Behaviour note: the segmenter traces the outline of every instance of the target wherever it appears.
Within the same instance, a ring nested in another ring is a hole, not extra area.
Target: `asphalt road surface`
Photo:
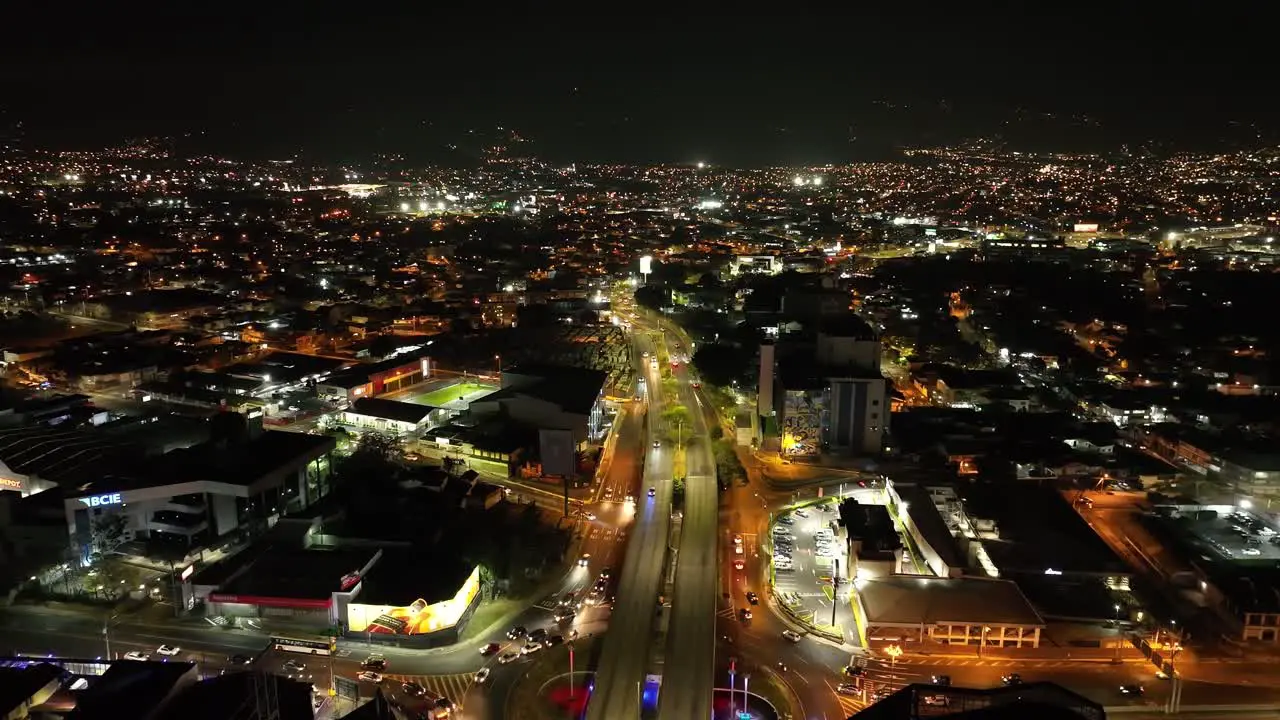
[[[628,542],[628,551],[621,567],[619,584],[610,625],[596,673],[595,686],[586,716],[591,720],[609,720],[639,717],[642,688],[648,665],[648,652],[657,610],[657,599],[667,545],[671,491],[672,452],[668,447],[653,448],[647,437],[648,446],[644,463],[644,487],[636,498],[635,520]],[[661,384],[659,374],[645,359],[643,369],[648,389],[649,438],[654,435],[652,426],[662,411]],[[636,337],[641,350],[654,351],[640,332]],[[654,487],[656,497],[648,498],[647,487]]]
[[[676,568],[668,642],[663,670],[664,682],[659,696],[658,717],[664,720],[685,720],[711,717],[715,670],[715,639],[717,582],[722,564],[717,534],[719,503],[714,461],[701,400],[690,386],[686,363],[682,363],[674,373],[679,383],[679,399],[689,409],[694,441],[687,445],[684,513]],[[689,353],[689,348],[683,345],[681,350],[669,349],[672,357]]]

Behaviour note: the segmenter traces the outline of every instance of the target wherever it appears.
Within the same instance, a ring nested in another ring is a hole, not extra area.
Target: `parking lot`
[[[833,571],[837,562],[844,576],[848,567],[847,545],[835,536],[832,526],[836,519],[836,507],[834,501],[778,515],[770,530],[775,594],[799,619],[824,631],[844,634],[848,640],[857,636],[848,595],[848,583],[833,589]]]
[[[1246,511],[1237,510],[1230,514],[1219,514],[1215,517],[1206,517],[1203,512],[1199,518],[1186,517],[1187,528],[1194,542],[1205,546],[1211,553],[1223,558],[1237,560],[1280,560],[1280,534]]]

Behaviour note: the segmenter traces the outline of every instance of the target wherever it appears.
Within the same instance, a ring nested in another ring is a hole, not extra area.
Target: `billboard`
[[[452,627],[459,621],[479,592],[479,568],[477,565],[453,597],[430,605],[420,598],[407,606],[391,606],[350,603],[347,610],[347,626],[350,632],[363,632],[398,635],[414,635],[434,632]]]
[[[639,261],[640,273],[643,275],[647,275],[651,273],[652,269],[652,264],[653,258],[647,255],[641,257]]]
[[[1094,233],[1099,231],[1099,224],[1095,223],[1076,223],[1073,227],[1073,232],[1080,233]]]
[[[570,478],[574,476],[576,468],[576,454],[572,431],[556,429],[540,429],[540,452],[543,475]]]

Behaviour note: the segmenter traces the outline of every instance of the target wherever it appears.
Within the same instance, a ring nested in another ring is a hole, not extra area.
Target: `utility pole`
[[[832,620],[831,624],[834,628],[836,624],[836,609],[838,605],[839,571],[839,562],[838,558],[833,558],[834,568],[833,570],[832,581],[833,596],[832,601]]]

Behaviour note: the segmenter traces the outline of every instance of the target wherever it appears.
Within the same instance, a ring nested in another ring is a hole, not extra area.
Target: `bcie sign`
[[[101,495],[79,498],[80,501],[90,508],[113,505],[123,505],[121,493],[110,493]]]

